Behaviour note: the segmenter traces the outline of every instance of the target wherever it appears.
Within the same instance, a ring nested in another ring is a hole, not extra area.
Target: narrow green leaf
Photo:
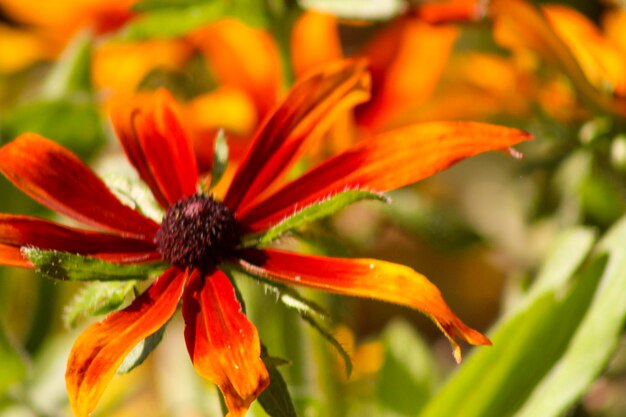
[[[241,0],[234,2],[218,1],[204,2],[183,7],[163,7],[155,8],[139,16],[127,25],[122,35],[123,39],[130,41],[154,38],[170,38],[182,36],[203,25],[224,17],[235,17],[249,25],[265,27],[268,23],[263,3],[255,0]]]
[[[385,352],[384,362],[377,379],[377,394],[379,405],[400,415],[411,416],[416,416],[433,394],[437,383],[437,374],[434,364],[436,363],[428,347],[409,323],[398,319],[387,326],[382,336]]]
[[[165,8],[169,9],[174,8],[181,8],[198,5],[206,3],[206,0],[144,0],[134,4],[132,7],[134,11],[141,12],[160,9]]]
[[[23,248],[22,252],[36,267],[37,272],[41,273],[53,279],[72,281],[119,281],[142,280],[158,274],[164,271],[166,267],[162,262],[130,265],[114,264],[97,259],[76,255],[65,252],[40,250],[35,248]]]
[[[166,324],[154,333],[143,340],[135,346],[125,359],[117,370],[117,374],[124,374],[130,372],[145,361],[149,355],[158,345],[162,340],[167,324]]]
[[[4,326],[0,325],[0,369],[3,369],[0,373],[0,396],[4,393],[9,386],[21,380],[26,377],[26,367],[22,358],[10,342],[5,332]]]
[[[80,319],[86,317],[105,314],[116,310],[123,304],[127,297],[135,289],[136,281],[133,280],[129,281],[121,281],[99,282],[90,283],[79,292],[65,308],[63,319],[65,325],[70,328],[74,328]]]
[[[524,298],[524,305],[528,305],[540,296],[550,291],[557,291],[565,286],[568,281],[580,267],[592,249],[596,239],[597,235],[595,231],[589,228],[580,227],[576,227],[565,231],[558,237],[547,255],[546,260],[542,266],[533,284]]]
[[[85,30],[78,33],[72,40],[63,52],[48,75],[41,92],[42,96],[51,99],[57,99],[67,95],[68,93],[85,92],[92,92],[91,75],[92,49],[92,35],[90,31]]]
[[[276,367],[276,359],[268,355],[266,347],[262,344],[262,359],[267,367],[270,379],[270,384],[261,394],[258,399],[259,402],[267,414],[272,417],[296,417],[296,412],[287,386],[281,374]]]
[[[344,362],[346,370],[346,374],[349,379],[352,372],[353,365],[349,354],[344,348],[338,340],[332,335],[331,331],[327,329],[319,322],[312,317],[301,312],[301,318],[319,332],[319,334],[335,348]]]
[[[588,263],[582,273],[577,274],[576,270],[586,258],[593,237],[589,230],[575,229],[564,236],[544,264],[540,278],[530,292],[527,303],[523,303],[501,322],[491,336],[494,346],[486,348],[476,348],[474,352],[442,389],[427,405],[421,417],[500,417],[513,415],[524,403],[540,381],[551,371],[567,349],[578,328],[580,321],[586,314],[606,265],[607,256],[601,256]],[[547,416],[542,410],[535,415]],[[567,259],[567,249],[571,258]]]
[[[626,303],[624,303],[624,293],[626,289],[626,254],[623,249],[626,245],[626,218],[623,218],[599,244],[599,251],[608,253],[609,259],[601,279],[601,284],[595,294],[587,313],[580,324],[567,349],[548,375],[535,388],[532,394],[516,416],[518,417],[543,416],[548,417],[561,415],[569,406],[581,396],[605,366],[617,346],[626,321]]]
[[[216,135],[214,149],[214,155],[211,179],[210,188],[214,187],[219,182],[227,168],[229,155],[229,150],[224,130],[220,129]]]
[[[309,223],[331,215],[358,201],[369,200],[376,200],[388,203],[389,201],[388,197],[382,194],[363,190],[348,190],[333,196],[325,200],[313,204],[304,208],[295,214],[285,219],[268,230],[263,234],[259,236],[252,236],[245,239],[243,245],[246,246],[263,246],[268,244],[280,237],[287,232]]]

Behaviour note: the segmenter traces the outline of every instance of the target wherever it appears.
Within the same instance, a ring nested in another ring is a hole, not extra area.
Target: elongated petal
[[[284,187],[248,211],[238,213],[239,220],[251,230],[263,230],[295,212],[299,208],[347,189],[364,189],[376,191],[386,191],[407,185],[432,175],[463,159],[485,151],[506,148],[524,140],[530,139],[530,135],[520,130],[477,123],[463,122],[437,122],[416,125],[391,131],[364,142],[318,166]]]
[[[124,359],[136,344],[161,328],[175,312],[187,280],[187,274],[175,268],[170,268],[152,284],[152,286],[124,310],[110,314],[102,321],[91,326],[81,334],[74,344],[69,356],[66,373],[66,383],[71,405],[76,417],[86,417],[92,412],[109,382]]]
[[[49,208],[85,224],[127,235],[151,238],[158,228],[157,224],[131,208],[122,204],[108,189],[104,183],[81,161],[77,157],[61,146],[36,134],[27,133],[20,136],[0,149],[0,172],[25,193]]]
[[[131,252],[148,252],[156,250],[154,243],[149,241],[108,234],[86,231],[59,225],[45,220],[27,216],[18,215],[0,214],[0,244],[10,245],[15,247],[30,246],[41,249],[71,252],[82,254],[88,254],[102,252],[116,253]]]
[[[287,97],[257,132],[253,141],[236,174],[225,198],[225,203],[233,209],[250,202],[256,198],[281,176],[310,145],[308,139],[323,131],[332,117],[369,97],[369,79],[363,61],[340,61],[328,65],[318,71],[312,72],[294,85]]]
[[[261,357],[260,342],[257,330],[242,312],[233,287],[228,278],[220,271],[216,271],[212,275],[204,276],[197,272],[193,274],[183,300],[183,315],[186,323],[185,336],[188,349],[196,371],[203,377],[217,384],[223,393],[231,417],[244,416],[249,406],[269,384],[269,376]]]
[[[424,276],[405,266],[372,259],[341,259],[297,254],[274,250],[250,251],[244,254],[240,263],[249,272],[292,285],[301,285],[329,292],[348,295],[371,298],[402,305],[419,310],[430,317],[440,328],[451,342],[455,359],[461,362],[461,350],[456,340],[462,340],[474,345],[490,345],[490,341],[483,335],[465,325],[448,307],[437,288]]]
[[[446,65],[458,33],[456,27],[446,25],[432,26],[415,18],[403,17],[392,22],[385,30],[381,31],[365,49],[362,53],[369,59],[372,76],[372,101],[357,109],[358,123],[375,131],[388,128],[393,119],[424,102],[434,91]],[[416,76],[416,68],[419,68],[419,76]]]
[[[31,269],[35,266],[23,256],[20,250],[20,248],[8,245],[0,244],[0,265],[27,268]]]
[[[137,170],[140,176],[150,188],[161,205],[166,208],[181,198],[195,193],[198,177],[196,162],[189,137],[175,109],[176,102],[166,90],[160,89],[152,98],[139,97],[127,104],[113,107],[112,120],[119,138],[128,158]]]
[[[190,40],[206,57],[220,84],[238,88],[246,92],[254,102],[261,117],[265,116],[276,104],[281,85],[281,59],[279,50],[273,38],[265,31],[247,26],[239,20],[230,18],[221,20],[198,30],[189,35]]]

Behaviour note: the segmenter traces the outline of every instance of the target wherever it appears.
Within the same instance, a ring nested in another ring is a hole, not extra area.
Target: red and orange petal
[[[76,156],[61,146],[36,134],[26,133],[0,148],[0,172],[8,178],[12,183],[37,201],[49,208],[85,224],[117,233],[125,236],[151,240],[159,226],[135,210],[122,204],[99,178]]]
[[[351,149],[330,159],[314,168],[263,200],[257,200],[245,210],[241,209],[237,211],[238,220],[247,228],[256,231],[264,230],[300,209],[322,199],[348,189],[363,189],[377,191],[387,191],[413,183],[444,169],[461,160],[486,151],[504,149],[531,138],[528,133],[515,129],[473,122],[432,122],[401,128],[379,135],[359,144]]]
[[[429,316],[441,329],[452,344],[454,356],[457,362],[461,362],[461,350],[457,341],[461,340],[474,345],[487,345],[492,344],[485,336],[465,325],[448,307],[437,288],[422,275],[405,266],[372,259],[341,259],[307,255],[303,255],[275,250],[251,251],[243,253],[240,263],[244,269],[255,274],[292,285],[301,285],[333,293],[371,298],[402,305],[418,310]]]
[[[197,271],[193,273],[183,299],[183,316],[186,324],[185,335],[188,350],[195,368],[198,373],[220,387],[229,410],[229,417],[243,417],[250,405],[269,384],[269,375],[261,358],[261,350],[259,336],[255,327],[242,312],[233,287],[229,279],[220,270],[205,276]]]
[[[154,242],[115,235],[82,230],[61,225],[42,219],[20,215],[0,214],[0,244],[10,245],[18,248],[24,246],[34,247],[45,250],[55,250],[82,254],[105,253],[132,253],[137,252],[141,253],[155,251]]]
[[[198,173],[190,138],[177,112],[175,101],[167,91],[162,89],[156,92],[148,102],[148,97],[138,96],[127,105],[116,107],[112,115],[112,120],[119,139],[129,160],[137,170],[142,180],[148,185],[158,202],[165,208],[182,198],[196,193]]]
[[[433,26],[414,18],[403,17],[390,23],[388,27],[377,35],[370,44],[360,53],[369,59],[372,78],[372,101],[357,108],[357,123],[372,130],[379,131],[385,128],[390,120],[424,102],[434,91],[446,65],[458,33],[456,27],[443,25]]]
[[[66,372],[66,384],[71,405],[76,417],[87,417],[96,406],[106,387],[125,358],[135,345],[164,326],[176,310],[187,280],[187,273],[172,267],[156,280],[147,291],[133,301],[126,309],[109,314],[104,320],[91,326],[78,337],[69,355]]]
[[[205,55],[220,84],[237,88],[247,92],[254,102],[262,119],[276,104],[280,92],[282,79],[281,58],[277,46],[271,36],[267,32],[247,26],[238,19],[224,19],[199,29],[188,35],[189,41]]]
[[[236,209],[241,205],[246,205],[263,193],[268,191],[275,182],[285,174],[292,165],[311,145],[311,140],[324,131],[333,119],[347,109],[369,98],[369,77],[366,71],[365,62],[345,60],[326,65],[323,70],[310,73],[295,84],[282,104],[265,122],[257,132],[248,150],[237,171],[225,198],[225,203],[232,209]]]
[[[410,14],[431,24],[437,24],[461,21],[473,21],[481,19],[487,14],[488,5],[488,1],[484,0],[446,0],[448,1],[427,2],[423,2],[416,5],[411,9]]]

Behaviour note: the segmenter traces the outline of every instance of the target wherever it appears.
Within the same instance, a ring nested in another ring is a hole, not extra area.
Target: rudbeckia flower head
[[[74,228],[27,216],[0,214],[0,264],[32,268],[41,266],[32,254],[38,251],[56,251],[121,265],[138,265],[151,261],[160,261],[168,266],[129,306],[90,326],[78,337],[68,359],[66,379],[70,401],[76,417],[89,416],[119,366],[135,345],[164,327],[182,302],[186,346],[197,373],[220,387],[231,417],[242,416],[270,382],[268,370],[262,359],[259,333],[244,313],[231,279],[223,270],[227,265],[269,281],[307,287],[340,294],[374,298],[420,310],[431,318],[451,341],[456,360],[461,361],[459,340],[478,345],[491,343],[485,336],[465,325],[447,306],[437,288],[422,275],[405,266],[372,259],[341,259],[301,254],[268,248],[266,242],[288,230],[296,216],[335,197],[373,195],[415,182],[445,168],[462,159],[487,150],[504,149],[530,137],[519,130],[474,123],[431,123],[406,127],[374,137],[318,165],[295,180],[287,181],[284,176],[334,115],[369,98],[369,76],[362,61],[338,61],[303,77],[257,130],[249,150],[238,167],[222,201],[213,194],[207,178],[199,175],[189,137],[178,115],[173,97],[159,90],[152,99],[128,103],[112,113],[113,122],[126,155],[165,213],[158,223],[120,201],[92,171],[65,148],[34,134],[24,134],[0,149],[0,171],[19,188],[44,205],[88,227]]]

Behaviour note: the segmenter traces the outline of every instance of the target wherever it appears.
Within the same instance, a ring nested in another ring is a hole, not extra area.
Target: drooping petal
[[[109,382],[124,359],[136,344],[161,328],[175,312],[187,280],[187,273],[173,267],[169,269],[151,285],[149,289],[140,296],[126,309],[110,314],[102,321],[91,326],[78,337],[70,353],[66,371],[66,384],[71,405],[76,417],[86,417],[92,412]]]
[[[25,193],[49,208],[85,224],[130,236],[152,238],[158,228],[157,224],[133,209],[124,205],[111,193],[103,182],[79,159],[65,148],[36,134],[27,133],[20,136],[0,149],[0,172]]]
[[[238,212],[238,220],[248,228],[256,231],[263,230],[301,208],[321,199],[347,189],[364,189],[376,191],[386,191],[407,185],[432,175],[463,159],[486,151],[506,148],[524,140],[531,139],[530,135],[520,130],[472,122],[434,122],[410,126],[385,133],[363,142],[349,150],[319,165],[248,210]]]
[[[16,247],[8,245],[0,244],[0,265],[27,268],[31,269],[35,266],[23,256],[19,247]]]
[[[183,314],[186,325],[185,338],[192,361],[197,372],[220,387],[229,410],[229,417],[244,416],[249,406],[269,384],[269,376],[261,357],[260,342],[257,330],[242,312],[233,287],[228,278],[219,270],[206,277],[197,272],[193,274],[183,300]]]
[[[190,139],[175,109],[176,103],[170,94],[165,89],[160,89],[150,99],[139,97],[127,104],[114,107],[111,116],[119,138],[129,160],[134,165],[142,179],[149,186],[155,197],[165,209],[184,196],[189,196],[196,192],[198,173]]]
[[[333,15],[314,11],[307,11],[300,16],[295,23],[291,33],[290,44],[290,55],[292,60],[292,64],[296,76],[301,76],[307,71],[320,65],[342,58],[343,54],[339,35],[338,22],[337,17]]]
[[[367,99],[369,95],[369,80],[364,61],[338,61],[311,73],[296,83],[280,106],[265,122],[258,131],[232,182],[224,201],[233,210],[254,200],[281,176],[307,148],[311,141],[306,140],[322,132],[332,118],[348,108]]]
[[[456,39],[458,30],[454,26],[448,25],[433,26],[414,18],[402,17],[392,22],[369,43],[362,53],[369,60],[372,77],[372,101],[356,109],[359,124],[375,131],[388,128],[393,119],[423,103],[434,91],[446,65]],[[416,76],[416,71],[419,67],[419,76]]]
[[[341,259],[297,254],[275,250],[255,251],[250,250],[242,254],[241,265],[251,273],[292,285],[301,285],[333,293],[371,298],[402,305],[418,310],[429,316],[440,328],[451,342],[455,359],[461,362],[461,351],[457,341],[462,340],[474,345],[488,345],[492,343],[485,336],[465,325],[448,307],[437,288],[424,276],[405,266],[372,259]]]
[[[81,254],[89,254],[101,252],[108,253],[152,252],[156,250],[155,245],[152,241],[141,240],[122,236],[86,231],[68,227],[34,217],[20,215],[0,214],[0,243],[16,247],[28,246],[46,250],[54,250],[70,252]]]
[[[240,89],[246,92],[254,102],[261,119],[265,116],[276,104],[281,85],[281,59],[278,47],[270,34],[265,31],[247,26],[237,19],[227,18],[206,26],[195,31],[188,36],[190,40],[206,57],[220,84]]]

